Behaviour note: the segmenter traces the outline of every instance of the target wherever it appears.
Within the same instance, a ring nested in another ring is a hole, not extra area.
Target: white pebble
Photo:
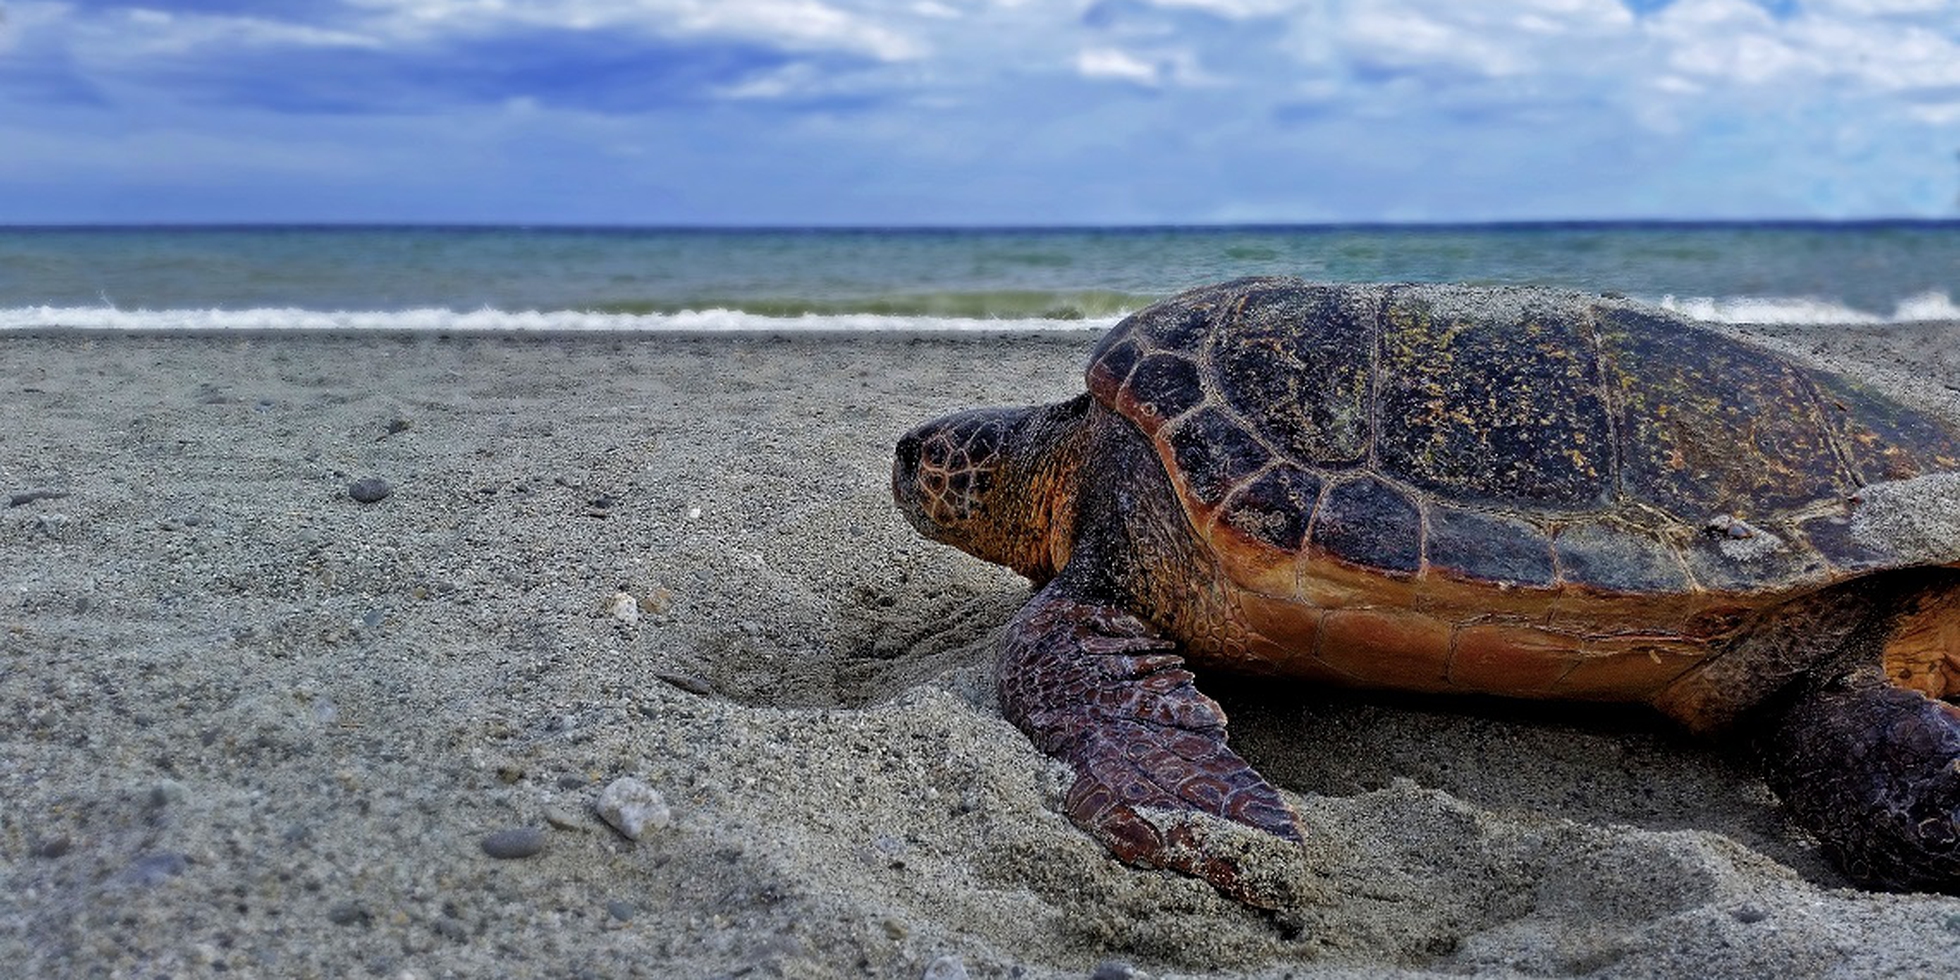
[[[638,603],[632,595],[622,591],[613,594],[606,600],[606,611],[614,618],[629,625],[636,624],[640,615]]]
[[[688,509],[687,514],[688,519],[692,520],[699,519],[702,514],[702,509],[698,506],[693,506]]]
[[[622,777],[609,784],[601,793],[595,802],[594,809],[605,821],[626,838],[637,841],[649,830],[663,830],[671,824],[671,811],[659,793],[646,784],[632,777]]]

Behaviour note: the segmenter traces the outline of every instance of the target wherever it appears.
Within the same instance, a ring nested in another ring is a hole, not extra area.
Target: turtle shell
[[[1316,609],[1389,603],[1419,607],[1446,581],[1467,608],[1519,593],[1647,598],[1627,619],[1651,618],[1654,597],[1699,597],[1681,615],[1727,617],[1683,629],[1710,636],[1752,608],[1876,568],[1960,561],[1960,534],[1935,542],[1860,525],[1858,511],[1868,487],[1905,485],[1960,468],[1960,438],[1947,420],[1898,404],[1860,382],[1797,363],[1667,313],[1619,298],[1536,289],[1417,285],[1342,285],[1262,277],[1193,290],[1136,313],[1114,328],[1094,352],[1086,377],[1092,393],[1150,437],[1198,533],[1209,541],[1231,579],[1252,594],[1309,601]]]

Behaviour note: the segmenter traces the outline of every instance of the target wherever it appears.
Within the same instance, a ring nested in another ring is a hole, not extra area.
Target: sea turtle
[[[1226,718],[1183,665],[1365,687],[1647,703],[1695,732],[1747,734],[1759,748],[1771,787],[1853,881],[1882,888],[1960,891],[1960,708],[1960,547],[1960,435],[1948,420],[1898,403],[1861,382],[1792,360],[1623,298],[1524,288],[1325,284],[1257,277],[1189,291],[1127,317],[1092,352],[1085,394],[1053,406],[965,411],[919,426],[898,441],[892,486],[899,508],[924,535],[1021,572],[1039,589],[1004,631],[997,669],[1002,713],[1076,773],[1065,812],[1126,862],[1180,869],[1254,902],[1233,849],[1214,845],[1206,814],[1301,842],[1304,828],[1281,795],[1226,744]]]

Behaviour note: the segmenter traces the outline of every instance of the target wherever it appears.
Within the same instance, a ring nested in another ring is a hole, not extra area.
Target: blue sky
[[[554,0],[0,0],[0,223],[313,221],[682,224],[1037,224],[1960,216],[1960,3],[1936,0]]]

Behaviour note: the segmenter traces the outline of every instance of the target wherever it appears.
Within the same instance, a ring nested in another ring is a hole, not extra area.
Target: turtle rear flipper
[[[1050,584],[1022,610],[1007,630],[998,667],[1002,712],[1043,751],[1068,763],[1077,774],[1065,803],[1068,817],[1129,864],[1171,868],[1204,879],[1234,898],[1267,908],[1285,903],[1283,883],[1245,867],[1248,850],[1224,820],[1297,845],[1303,838],[1298,819],[1274,787],[1226,745],[1226,718],[1218,704],[1198,691],[1171,643],[1127,611],[1078,595],[1064,579]]]
[[[1765,755],[1770,783],[1798,823],[1817,836],[1824,850],[1847,875],[1865,887],[1955,892],[1960,882],[1960,707],[1890,683],[1876,667],[1865,667],[1804,691],[1770,727]]]

